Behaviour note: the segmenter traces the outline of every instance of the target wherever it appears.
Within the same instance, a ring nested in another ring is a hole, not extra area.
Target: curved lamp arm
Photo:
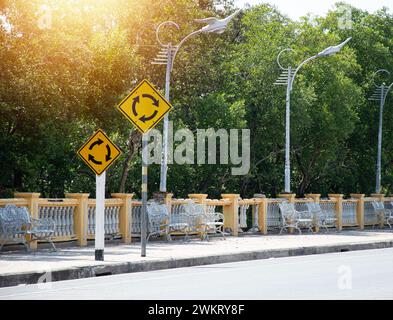
[[[385,86],[384,83],[380,85],[377,85],[375,82],[375,78],[378,73],[386,73],[388,75],[392,74],[387,70],[385,69],[380,69],[375,72],[374,71],[373,78],[373,82],[375,87],[380,88],[384,86]],[[384,92],[383,100],[383,104],[385,104],[386,99],[389,92],[393,86],[393,83],[387,87],[386,92]]]
[[[167,44],[163,43],[160,38],[160,31],[163,26],[168,26],[166,25],[174,26],[177,30],[181,30],[180,29],[179,25],[175,22],[171,21],[167,21],[163,22],[157,27],[156,32],[156,38],[158,43],[163,47],[165,47],[169,49],[171,47],[171,43],[167,43]],[[180,48],[188,39],[197,34],[202,33],[202,29],[192,32],[180,41],[177,45],[173,46],[174,50],[173,55],[171,58],[171,63],[170,70],[172,71],[175,58]],[[167,52],[169,53],[167,54],[173,54],[171,53]]]
[[[189,39],[193,36],[197,35],[198,34],[202,33],[202,29],[195,31],[191,33],[181,40],[178,45],[175,46],[175,49],[173,54],[172,61],[171,72],[173,68],[174,61],[179,50],[182,45]]]
[[[301,68],[304,65],[308,62],[313,60],[317,58],[318,56],[319,55],[315,55],[311,57],[302,62],[297,68],[294,73],[291,80],[290,90],[292,91],[292,89],[293,83],[298,72]]]
[[[172,47],[174,48],[173,57],[171,52],[167,52],[172,56],[170,57],[171,63],[171,71],[173,67],[173,62],[179,50],[183,43],[193,36],[199,34],[203,32],[208,33],[222,33],[226,29],[228,24],[241,10],[241,8],[233,13],[229,16],[223,19],[221,19],[214,17],[199,19],[196,20],[197,22],[206,24],[204,27],[191,33],[181,40],[180,43]],[[172,21],[167,21],[162,23],[157,27],[156,34],[157,40],[163,47],[171,48],[171,44],[169,43],[165,45],[164,43],[160,41],[159,32],[162,26],[166,25],[170,25],[174,26],[179,30],[180,28],[178,24]]]
[[[344,45],[349,42],[352,38],[353,37],[350,37],[340,44],[336,46],[332,46],[327,48],[316,55],[311,57],[306,60],[302,62],[296,70],[292,78],[290,89],[291,91],[292,89],[292,85],[294,78],[295,80],[296,75],[301,67],[306,63],[318,57],[325,57],[330,56],[339,52],[340,52]]]
[[[160,38],[159,34],[162,27],[166,25],[170,25],[176,27],[179,31],[180,29],[179,25],[175,22],[171,21],[167,21],[160,23],[158,27],[156,29],[156,37],[157,41],[161,46],[166,47],[171,43],[164,44],[160,39]]]
[[[283,53],[289,51],[287,52],[294,51],[290,48],[285,48],[287,49],[282,50],[278,55],[276,60],[279,67],[283,70],[287,70],[289,68],[284,68],[280,62],[280,58]]]
[[[379,85],[378,86],[375,82],[376,75],[380,73],[386,73],[389,77],[390,73],[388,70],[384,69],[380,69],[378,70],[375,72],[374,71],[372,78],[373,76],[373,82],[374,86],[378,88],[379,87],[383,85],[384,84]]]

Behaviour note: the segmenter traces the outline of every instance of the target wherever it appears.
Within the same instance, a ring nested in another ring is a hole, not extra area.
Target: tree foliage
[[[285,87],[272,85],[281,73],[275,59],[282,49],[289,47],[294,50],[283,57],[283,62],[294,68],[303,60],[352,36],[352,40],[338,55],[314,60],[303,67],[296,78],[291,101],[291,138],[292,188],[300,195],[310,192],[372,193],[374,189],[379,107],[367,99],[374,91],[372,73],[382,67],[393,72],[393,17],[386,8],[372,14],[352,7],[352,29],[342,29],[339,25],[341,2],[324,17],[307,16],[298,21],[293,21],[268,4],[251,7],[241,11],[224,34],[203,34],[190,39],[180,50],[176,58],[171,85],[171,100],[175,110],[169,114],[175,128],[188,128],[194,132],[198,129],[247,128],[251,129],[251,168],[247,176],[231,176],[231,165],[169,165],[168,189],[180,197],[195,192],[217,196],[221,193],[237,192],[249,197],[256,192],[274,196],[283,191],[285,134]],[[174,44],[187,34],[200,27],[193,19],[211,16],[224,16],[234,11],[233,1],[193,0],[32,0],[28,1],[9,0],[1,2],[0,53],[0,164],[0,197],[11,196],[14,190],[41,192],[43,196],[60,197],[66,192],[94,192],[94,176],[76,155],[76,151],[97,128],[103,128],[125,153],[108,172],[107,192],[138,192],[140,185],[139,135],[114,107],[141,79],[147,78],[162,90],[165,78],[165,67],[149,64],[160,49],[155,39],[155,29],[161,21],[172,20],[179,24],[180,30],[165,28],[166,39]],[[393,190],[393,131],[392,94],[385,104],[383,147],[383,191],[387,193]],[[159,184],[159,165],[149,167],[149,190],[156,191]],[[50,20],[42,20],[49,11]]]

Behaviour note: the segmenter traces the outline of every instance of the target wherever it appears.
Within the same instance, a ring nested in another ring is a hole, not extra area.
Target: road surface
[[[145,272],[66,281],[4,288],[0,288],[0,299],[139,299],[143,300],[160,299],[168,300],[189,299],[195,300],[226,299],[240,300],[245,299],[366,299],[393,299],[393,249],[380,249],[373,250],[282,258],[212,265]]]

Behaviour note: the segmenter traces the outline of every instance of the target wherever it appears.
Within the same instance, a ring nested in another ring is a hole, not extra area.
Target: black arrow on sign
[[[154,119],[158,113],[158,112],[156,109],[151,116],[147,117],[144,114],[139,120],[145,123],[147,121]]]
[[[153,101],[153,105],[157,107],[159,106],[159,100],[157,99],[153,96],[149,94],[143,94],[142,97],[147,98],[148,98]]]
[[[94,157],[93,155],[89,154],[88,156],[88,160],[92,162],[97,165],[101,165],[102,163],[101,161],[97,161]]]
[[[107,162],[112,159],[111,156],[111,150],[108,144],[106,146],[107,152],[106,159],[106,163]]]
[[[134,98],[133,101],[132,107],[132,111],[135,117],[136,116],[138,115],[138,114],[136,110],[136,106],[138,102],[139,104],[140,98],[139,100],[139,96],[138,96]]]
[[[98,137],[97,141],[94,142],[90,145],[89,150],[92,150],[93,149],[95,145],[100,145],[104,142],[99,138]]]

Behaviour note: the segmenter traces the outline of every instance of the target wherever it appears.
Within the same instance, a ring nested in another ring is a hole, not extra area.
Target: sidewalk
[[[347,231],[315,234],[291,235],[243,235],[239,237],[229,237],[225,240],[220,237],[211,238],[210,242],[192,239],[188,243],[178,239],[170,243],[163,241],[148,242],[146,258],[140,256],[140,243],[136,242],[130,245],[116,244],[107,245],[105,249],[105,262],[98,262],[94,261],[94,241],[87,247],[60,247],[58,252],[52,252],[47,249],[40,249],[35,252],[28,253],[23,250],[17,251],[0,253],[0,287],[37,283],[45,272],[50,273],[50,278],[55,281],[91,277],[105,275],[183,267],[208,264],[231,262],[279,257],[370,249],[393,247],[393,231],[388,229],[382,230],[375,229],[362,231]]]

